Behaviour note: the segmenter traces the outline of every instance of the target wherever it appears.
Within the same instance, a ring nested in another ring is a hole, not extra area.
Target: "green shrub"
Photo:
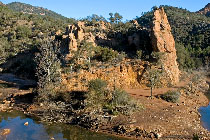
[[[193,134],[193,140],[199,140],[200,139],[198,134]]]
[[[95,92],[96,93],[100,93],[104,92],[107,86],[107,85],[106,81],[105,81],[101,79],[97,79],[89,81],[88,86],[88,90],[91,91]]]
[[[105,48],[98,46],[97,51],[96,49],[96,54],[98,55],[94,56],[99,60],[103,62],[107,62],[112,60],[118,56],[118,53],[112,49],[110,48],[105,47]]]
[[[131,98],[128,93],[127,93],[123,90],[117,89],[113,91],[112,95],[112,99],[111,103],[112,107],[114,113],[118,112],[123,114],[128,115],[140,109],[140,106],[137,101]]]
[[[106,82],[100,79],[94,79],[96,80],[91,80],[88,85],[88,89],[87,96],[85,100],[85,105],[87,110],[90,111],[97,111],[102,112],[100,111],[106,112],[110,114],[116,114],[120,113],[123,114],[128,115],[134,112],[140,108],[139,104],[128,95],[125,91],[117,89],[113,91],[109,90],[108,90]]]
[[[16,30],[16,35],[18,39],[24,38],[28,38],[32,33],[31,29],[30,29],[26,26],[18,26]]]
[[[104,81],[100,79],[97,79],[89,81],[88,86],[87,99],[86,97],[85,103],[88,109],[90,107],[92,109],[98,109],[100,110],[106,103],[108,99],[107,98],[108,89],[107,91],[107,85],[106,81]]]
[[[142,50],[138,50],[136,53],[137,59],[141,59],[143,54]]]
[[[130,98],[128,94],[127,92],[126,94],[126,92],[122,90],[116,89],[115,91],[114,89],[112,96],[113,98],[112,103],[115,105],[120,106],[124,106],[128,104],[130,100]]]
[[[169,91],[164,94],[160,96],[160,98],[167,101],[167,102],[171,102],[174,103],[178,102],[180,95],[181,94],[177,91]]]

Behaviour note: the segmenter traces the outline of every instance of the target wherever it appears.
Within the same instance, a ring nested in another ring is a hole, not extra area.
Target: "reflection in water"
[[[199,111],[201,115],[201,120],[203,127],[210,131],[210,103],[208,106],[204,107],[200,107]]]
[[[53,139],[58,140],[122,140],[124,139],[120,138],[109,136],[102,134],[91,132],[81,128],[64,124],[47,124],[41,123],[35,119],[27,118],[22,112],[16,111],[12,111],[14,112],[0,112],[0,129],[11,129],[11,133],[9,135],[5,136],[0,136],[0,140],[4,139],[9,140],[49,140]],[[23,125],[26,121],[30,124],[27,126]]]

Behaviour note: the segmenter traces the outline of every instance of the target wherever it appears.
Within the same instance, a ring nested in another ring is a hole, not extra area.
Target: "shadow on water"
[[[0,112],[0,129],[10,129],[11,133],[6,136],[0,136],[0,140],[5,140],[3,139],[10,140],[49,140],[53,139],[58,140],[107,140],[124,140],[126,139],[106,135],[104,134],[92,132],[78,127],[65,124],[48,124],[39,122],[37,119],[33,118],[29,118],[22,113],[22,112],[17,111],[14,111],[10,112]],[[27,126],[24,125],[25,122],[28,122],[29,125]]]

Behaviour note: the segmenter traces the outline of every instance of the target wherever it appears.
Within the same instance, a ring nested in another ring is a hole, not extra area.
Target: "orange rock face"
[[[179,82],[179,73],[178,65],[176,59],[177,59],[175,46],[175,42],[173,36],[171,32],[171,28],[167,18],[166,12],[165,14],[163,7],[154,11],[154,16],[152,25],[152,29],[151,38],[153,49],[156,52],[160,52],[164,54],[164,58],[161,60],[162,64],[163,67],[166,73],[166,75],[169,79],[171,83],[172,84],[177,84],[175,83]]]
[[[72,52],[74,52],[78,50],[78,41],[81,41],[86,40],[84,41],[93,43],[93,46],[95,46],[95,38],[91,32],[87,32],[84,30],[88,30],[84,23],[79,21],[76,25],[70,25],[66,28],[66,32],[62,37],[63,41],[66,42],[66,45],[64,45],[65,47],[68,46],[67,50],[67,54],[66,58],[72,57]]]
[[[95,79],[101,79],[107,81],[109,87],[112,88],[116,87],[117,88],[124,88],[122,89],[129,88],[138,88],[145,87],[145,83],[146,83],[143,78],[143,76],[147,67],[148,63],[149,62],[137,61],[136,62],[127,60],[116,65],[97,65],[93,67],[89,70],[82,70],[78,72],[70,72],[65,74],[64,73],[62,78],[64,87],[66,87],[68,91],[83,91],[87,90],[87,87],[88,81]]]

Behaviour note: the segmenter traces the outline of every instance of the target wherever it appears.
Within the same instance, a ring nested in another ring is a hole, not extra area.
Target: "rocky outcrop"
[[[198,13],[205,15],[210,17],[210,3],[208,3],[205,7],[197,12]]]
[[[0,2],[0,6],[5,6],[1,1]]]
[[[69,92],[70,91],[83,91],[87,90],[87,85],[88,81],[99,78],[100,79],[107,81],[108,85],[111,89],[112,87],[121,88],[138,88],[145,87],[145,82],[143,76],[147,67],[150,63],[138,60],[135,61],[131,60],[127,60],[115,65],[109,64],[105,64],[107,65],[102,64],[98,64],[88,70],[82,70],[82,69],[78,72],[71,72],[64,74],[63,75],[62,80],[63,78],[63,83]]]
[[[84,41],[89,42],[93,44],[94,47],[95,45],[95,38],[92,33],[87,31],[88,29],[85,25],[85,23],[80,21],[75,25],[69,25],[66,29],[66,31],[64,35],[62,35],[62,39],[65,44],[64,46],[66,50],[67,55],[66,58],[68,58],[72,56],[72,52],[74,52],[78,50],[78,45],[80,42],[86,40]],[[67,46],[69,47],[66,47]]]
[[[171,32],[171,28],[168,21],[166,13],[165,13],[163,8],[161,8],[154,11],[154,16],[152,24],[151,40],[153,48],[153,51],[162,53],[163,56],[161,60],[158,61],[161,61],[162,68],[163,68],[166,74],[166,77],[168,77],[172,85],[178,82],[179,82],[179,73],[178,65],[176,59],[177,59],[175,46],[175,42],[173,36]]]

